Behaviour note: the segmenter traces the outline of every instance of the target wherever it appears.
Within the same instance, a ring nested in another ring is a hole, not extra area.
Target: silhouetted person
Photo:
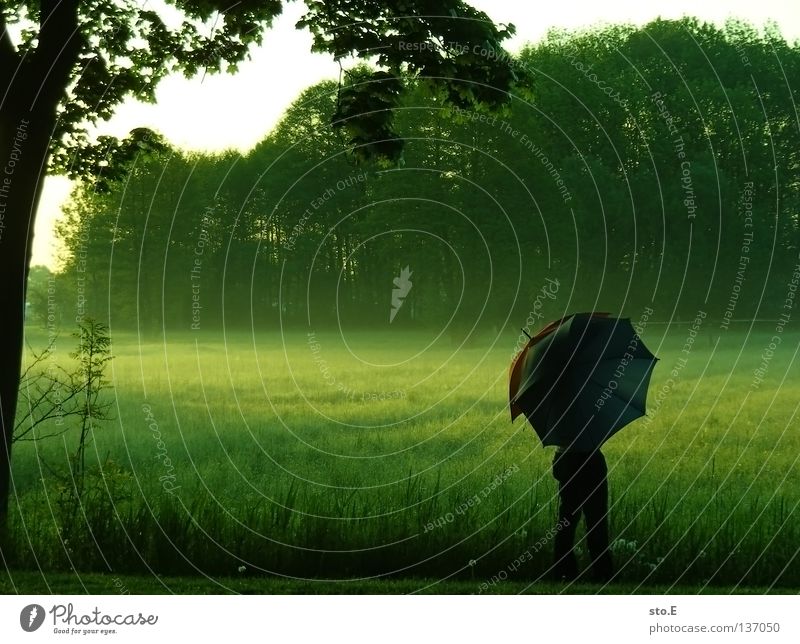
[[[559,484],[559,524],[554,543],[555,574],[558,579],[574,580],[578,575],[578,565],[573,551],[576,531],[582,513],[586,519],[587,540],[591,563],[590,573],[593,580],[603,582],[610,580],[613,574],[613,565],[609,547],[608,516],[608,490],[606,461],[599,449],[589,452],[566,449],[558,447],[553,462],[553,474]]]

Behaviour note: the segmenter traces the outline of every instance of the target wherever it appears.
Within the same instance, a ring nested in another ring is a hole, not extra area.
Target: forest
[[[88,314],[116,328],[159,329],[326,327],[451,326],[461,330],[522,324],[533,310],[544,320],[550,307],[621,312],[660,302],[659,315],[690,320],[700,308],[721,322],[779,315],[763,303],[782,303],[788,279],[798,265],[798,214],[800,210],[800,155],[796,141],[798,90],[786,80],[800,77],[800,51],[769,27],[763,33],[732,19],[722,29],[689,17],[679,21],[657,20],[643,27],[616,25],[579,32],[551,31],[543,41],[524,47],[513,62],[526,84],[502,111],[473,111],[450,106],[421,80],[410,82],[393,122],[406,141],[402,159],[397,165],[359,164],[343,131],[331,128],[344,85],[361,82],[358,69],[304,90],[270,134],[247,153],[200,154],[183,151],[161,141],[158,152],[143,152],[119,182],[77,184],[57,233],[64,247],[61,269],[53,275],[42,269],[32,271],[28,298],[30,319],[41,324]],[[413,285],[404,308],[390,320],[394,281],[408,267]],[[537,301],[555,283],[558,293]]]

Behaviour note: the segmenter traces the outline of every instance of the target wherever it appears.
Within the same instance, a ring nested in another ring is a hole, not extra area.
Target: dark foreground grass
[[[153,577],[91,573],[78,575],[62,573],[6,572],[0,575],[0,594],[74,595],[161,594],[261,594],[266,595],[349,594],[527,594],[540,595],[571,594],[797,594],[798,589],[785,589],[746,587],[705,587],[641,586],[630,584],[562,584],[550,582],[508,581],[496,584],[481,593],[479,584],[469,581],[443,581],[431,579],[351,580],[332,582],[309,580],[296,580],[273,577],[237,577],[214,579],[199,577]]]

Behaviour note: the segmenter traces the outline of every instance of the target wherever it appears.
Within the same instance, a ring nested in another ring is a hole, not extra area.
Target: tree
[[[777,41],[750,40],[747,30],[711,28],[689,18],[637,28],[615,26],[570,34],[555,33],[519,54],[518,65],[538,70],[535,105],[519,100],[493,115],[447,110],[424,82],[408,79],[394,127],[411,134],[403,151],[404,167],[385,172],[355,167],[344,136],[331,128],[341,88],[327,80],[303,91],[269,135],[246,155],[188,155],[172,149],[135,165],[120,184],[102,195],[86,184],[74,194],[70,214],[60,232],[68,255],[63,281],[85,276],[86,312],[131,328],[190,329],[193,301],[187,272],[204,228],[208,233],[202,258],[202,327],[241,326],[304,325],[385,326],[393,279],[409,264],[414,272],[413,311],[409,305],[392,325],[449,325],[456,337],[527,315],[545,277],[560,279],[578,306],[630,311],[653,301],[677,302],[676,317],[694,316],[697,310],[725,310],[730,304],[730,275],[746,272],[748,283],[737,297],[737,316],[754,316],[766,279],[765,303],[779,299],[797,258],[797,134],[792,101],[784,97],[780,70],[798,70],[800,47],[786,49]],[[744,201],[755,194],[753,252],[745,271],[738,271],[745,223]],[[681,128],[672,134],[651,95],[662,90]],[[683,173],[688,163],[695,219],[688,219]],[[741,52],[746,51],[758,85],[741,69]],[[715,279],[703,286],[698,276],[687,289],[680,277],[686,273]],[[361,65],[348,73],[348,83],[371,70]],[[782,170],[776,184],[771,149]],[[664,67],[662,48],[668,48],[670,64]],[[398,225],[415,233],[395,233]],[[769,52],[781,49],[779,61]],[[356,174],[366,179],[347,183]]]
[[[110,412],[113,402],[100,397],[110,388],[105,372],[108,364],[113,358],[110,352],[111,340],[106,326],[89,318],[79,324],[73,336],[77,341],[76,350],[69,355],[75,360],[74,366],[68,369],[53,359],[57,336],[52,336],[48,346],[38,352],[30,347],[30,359],[20,378],[20,403],[12,441],[38,441],[63,435],[76,425],[78,432],[76,450],[70,457],[70,466],[67,474],[61,474],[43,460],[41,464],[58,478],[60,493],[56,502],[64,524],[63,529],[71,532],[80,527],[78,514],[86,504],[87,481],[90,470],[86,464],[86,450],[102,422],[114,419]],[[103,488],[108,490],[108,482],[103,474]],[[117,472],[112,464],[112,480]],[[78,420],[76,424],[65,422],[72,419]]]
[[[76,452],[72,457],[71,475],[77,499],[83,495],[86,473],[86,464],[85,460],[86,448],[93,438],[94,429],[98,422],[112,419],[110,412],[113,403],[109,401],[101,401],[100,396],[109,386],[105,376],[105,369],[113,357],[110,352],[111,340],[106,326],[89,318],[81,323],[74,335],[78,341],[78,346],[72,357],[77,360],[81,383],[81,399],[77,411],[80,423],[80,430]]]
[[[0,522],[7,514],[11,445],[23,342],[24,304],[34,221],[44,175],[48,170],[91,179],[100,187],[121,173],[125,161],[160,144],[146,129],[136,129],[124,140],[104,136],[90,142],[86,127],[109,118],[121,100],[130,97],[153,103],[158,82],[169,73],[234,72],[282,9],[283,0],[244,0],[234,3],[217,0],[166,0],[149,9],[132,0],[2,0],[0,7],[0,80],[4,89],[0,110],[0,266],[3,277],[0,295],[7,311],[0,318],[0,336],[6,344],[0,368],[0,417],[3,444],[0,448]],[[347,134],[357,158],[397,161],[402,153],[402,142],[395,132],[391,113],[402,91],[404,74],[422,76],[453,104],[491,106],[504,102],[515,75],[500,43],[513,33],[513,26],[495,26],[487,16],[459,0],[392,0],[386,1],[306,0],[307,11],[297,28],[309,28],[314,37],[313,51],[331,53],[338,62],[353,57],[374,61],[376,67],[369,77],[348,85],[341,91],[335,126]]]
[[[43,350],[37,351],[30,349],[32,358],[20,377],[20,403],[11,442],[22,441],[36,441],[61,435],[69,429],[69,425],[65,424],[64,420],[81,414],[80,396],[85,388],[77,371],[69,371],[62,366],[54,363],[53,359],[56,337],[54,336]]]
[[[40,265],[31,267],[29,271],[28,282],[26,312],[28,322],[35,322],[43,327],[56,326],[56,310],[54,294],[55,275],[45,266]]]

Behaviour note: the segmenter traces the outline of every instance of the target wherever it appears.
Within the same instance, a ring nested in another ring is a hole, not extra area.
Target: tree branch
[[[4,86],[8,84],[12,74],[16,71],[20,61],[19,55],[11,39],[5,14],[0,9],[0,75]]]
[[[41,0],[39,42],[33,57],[34,77],[38,85],[32,98],[34,103],[32,109],[54,110],[68,86],[71,74],[77,62],[83,40],[79,28],[78,18],[79,14],[79,0],[66,1],[62,0]]]

